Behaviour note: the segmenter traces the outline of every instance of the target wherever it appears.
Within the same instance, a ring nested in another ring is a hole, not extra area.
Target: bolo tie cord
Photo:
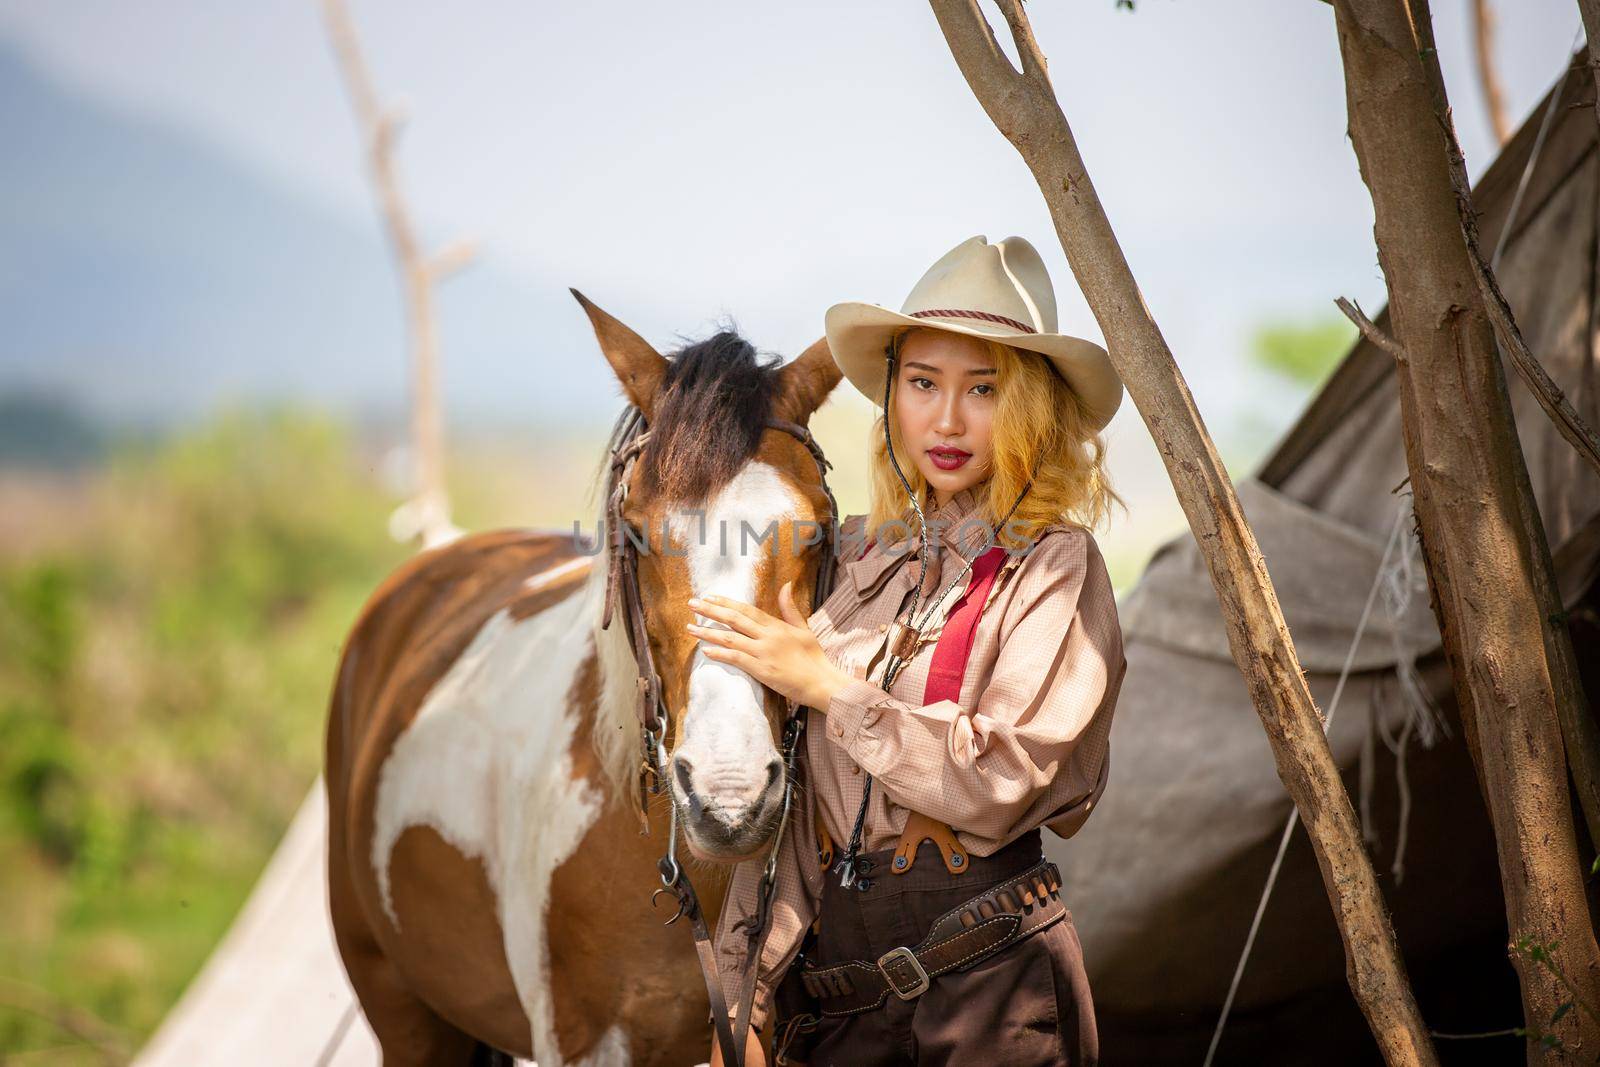
[[[918,519],[920,536],[918,578],[908,605],[896,618],[896,623],[903,614],[910,622],[913,632],[920,634],[951,590],[970,570],[980,553],[975,553],[953,580],[930,603],[919,624],[916,620],[916,612],[931,555],[926,519],[918,499],[898,462],[890,433],[890,388],[896,372],[897,358],[892,348],[888,351],[883,403],[885,444],[891,464],[905,490]],[[841,887],[868,890],[873,883],[868,878],[857,878],[863,865],[859,855],[865,819],[873,784],[873,775],[864,775],[863,792],[844,856],[835,864],[833,871],[839,874]],[[887,693],[906,661],[891,650],[886,657],[880,687]],[[989,540],[991,544],[1024,498],[1034,481],[1031,476],[1003,519],[991,530]]]

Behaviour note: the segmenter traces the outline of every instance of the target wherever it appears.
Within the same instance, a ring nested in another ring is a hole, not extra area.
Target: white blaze
[[[684,755],[694,768],[694,782],[706,801],[739,809],[758,799],[767,782],[767,766],[777,755],[765,713],[762,686],[740,669],[710,659],[698,648],[692,662],[682,734],[673,755]],[[750,604],[757,600],[759,575],[770,567],[773,555],[786,550],[778,526],[762,541],[769,525],[795,516],[800,502],[775,468],[754,460],[706,503],[703,532],[698,516],[675,513],[667,524],[675,551],[686,551],[693,595],[716,594]],[[719,627],[724,624],[696,615],[698,624]]]

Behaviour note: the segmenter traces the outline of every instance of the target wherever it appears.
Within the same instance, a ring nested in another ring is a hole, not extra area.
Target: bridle
[[[648,800],[665,789],[666,715],[662,684],[650,649],[638,579],[638,552],[641,546],[622,516],[632,469],[651,435],[641,408],[631,404],[625,411],[612,438],[605,492],[607,574],[602,629],[609,629],[619,591],[623,601],[629,641],[636,661],[635,705],[641,733],[641,759],[637,777],[640,834],[649,835]],[[711,936],[692,885],[677,860],[678,812],[676,803],[669,803],[671,819],[667,851],[657,863],[662,885],[650,895],[652,906],[661,893],[673,893],[679,908],[666,925],[686,917],[690,920],[724,1065],[741,1066],[761,948],[766,938],[779,847],[788,822],[795,782],[795,758],[805,726],[807,708],[796,705],[785,721],[781,743],[785,782],[780,816],[759,886],[756,915],[746,926],[747,954],[741,977],[737,1015],[730,1019],[717,967]],[[830,594],[837,555],[838,508],[825,476],[832,467],[807,427],[784,419],[768,418],[765,426],[791,434],[807,448],[816,463],[821,484],[829,505],[829,524],[823,539],[824,558],[820,561],[813,592],[813,611],[820,607]]]

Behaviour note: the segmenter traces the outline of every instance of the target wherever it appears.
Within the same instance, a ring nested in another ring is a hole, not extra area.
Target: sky
[[[904,2],[530,4],[495,0],[351,0],[350,7],[381,96],[408,116],[398,156],[402,184],[430,248],[472,239],[483,263],[514,276],[551,336],[575,337],[584,320],[564,291],[574,285],[663,349],[706,335],[727,318],[762,349],[793,356],[821,334],[825,308],[844,299],[898,306],[926,266],[971,234],[1027,236],[1043,253],[1058,292],[1063,330],[1102,339],[1075,286],[1036,184],[965,86],[927,6]],[[1252,333],[1264,319],[1326,317],[1341,294],[1372,310],[1384,303],[1367,198],[1345,133],[1344,92],[1331,7],[1316,0],[1139,0],[1131,13],[1109,0],[1036,0],[1027,7],[1057,90],[1113,226],[1203,414],[1217,434],[1274,388],[1246,358]],[[197,138],[331,217],[379,233],[360,143],[315,0],[143,0],[0,0],[0,38],[78,94]],[[1514,124],[1524,119],[1579,39],[1574,0],[1498,0],[1496,55]],[[1472,62],[1467,0],[1435,0],[1436,33],[1461,140],[1474,176],[1494,154]],[[1124,403],[1110,434],[1153,456],[1133,405]],[[553,344],[541,359],[551,395],[560,396],[570,352]]]
[[[554,5],[356,0],[350,5],[381,94],[411,115],[399,154],[405,189],[434,244],[467,237],[541,287],[576,285],[654,338],[699,331],[729,313],[761,344],[791,353],[817,335],[827,305],[855,297],[898,305],[924,267],[966,236],[1024,234],[1045,252],[1071,327],[1096,337],[1027,169],[970,96],[926,6],[886,2]],[[1089,168],[1158,318],[1178,339],[1179,358],[1210,364],[1235,325],[1258,313],[1321,311],[1340,293],[1370,298],[1382,289],[1370,241],[1370,210],[1344,135],[1344,101],[1331,8],[1314,0],[1141,0],[1131,14],[1107,0],[1034,0],[1029,11]],[[3,0],[0,32],[61,78],[128,109],[178,123],[363,225],[376,225],[357,138],[314,0],[92,2]],[[1545,91],[1578,26],[1573,0],[1500,0],[1498,58],[1516,119]],[[1469,163],[1480,168],[1491,154],[1463,22],[1468,0],[1435,4],[1439,42]]]

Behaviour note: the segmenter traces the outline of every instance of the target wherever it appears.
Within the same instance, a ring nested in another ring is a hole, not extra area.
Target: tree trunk
[[[1432,598],[1461,711],[1495,831],[1511,936],[1550,945],[1551,963],[1572,983],[1572,992],[1525,953],[1510,954],[1521,979],[1527,1028],[1558,1036],[1563,1047],[1550,1053],[1529,1042],[1529,1063],[1572,1062],[1600,1051],[1600,1025],[1589,1012],[1600,1000],[1600,954],[1589,918],[1571,811],[1557,702],[1573,693],[1571,653],[1547,545],[1521,451],[1490,316],[1458,210],[1449,149],[1448,113],[1422,53],[1433,46],[1426,4],[1399,0],[1334,0],[1346,80],[1350,136],[1374,205],[1376,240],[1389,291],[1391,320],[1399,347],[1396,376],[1408,463]],[[1579,1004],[1552,1027],[1552,1017],[1575,996]]]
[[[1429,0],[1411,0],[1411,20],[1432,92],[1432,109],[1444,140],[1455,205],[1473,275],[1495,335],[1504,354],[1564,438],[1600,473],[1600,438],[1586,424],[1528,348],[1490,264],[1482,252],[1464,156],[1457,139],[1432,30]],[[1590,713],[1575,659],[1568,626],[1557,617],[1546,618],[1544,632],[1555,690],[1555,703],[1568,766],[1591,842],[1600,843],[1600,727]],[[1535,552],[1548,557],[1548,539],[1532,491],[1518,495],[1523,521]],[[1555,617],[1562,612],[1553,566],[1535,565],[1529,569],[1536,598],[1552,605]],[[1560,83],[1553,91],[1560,98]]]
[[[1002,52],[976,0],[930,0],[960,70],[989,116],[1022,156],[1040,185],[1074,274],[1107,339],[1111,357],[1160,452],[1207,564],[1222,610],[1232,654],[1245,679],[1272,748],[1278,772],[1305,822],[1344,943],[1349,984],[1389,1064],[1435,1064],[1436,1054],[1411,992],[1389,919],[1351,805],[1328,746],[1322,720],[1307,687],[1260,551],[1186,384],[1124,258],[1046,74],[1044,61],[1019,0],[998,0],[1023,64],[1020,74]]]

